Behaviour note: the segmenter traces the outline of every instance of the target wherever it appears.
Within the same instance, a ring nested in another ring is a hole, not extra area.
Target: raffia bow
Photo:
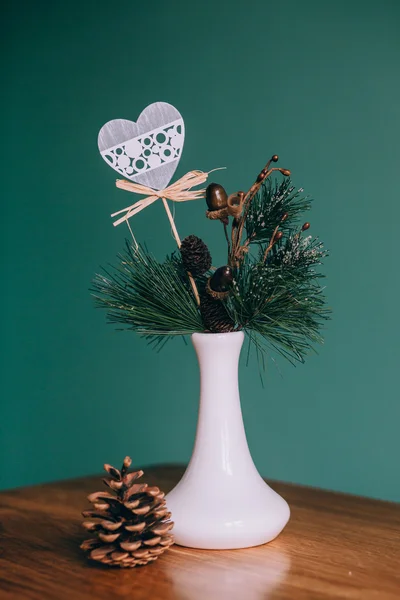
[[[190,171],[185,175],[174,183],[163,190],[158,190],[139,184],[124,180],[116,180],[116,186],[121,189],[139,194],[147,195],[147,197],[138,201],[132,205],[114,213],[110,216],[113,218],[123,213],[126,213],[112,224],[116,226],[127,220],[159,199],[165,200],[167,199],[176,202],[184,202],[203,198],[205,193],[205,189],[193,190],[190,188],[200,185],[205,182],[212,171],[208,172],[196,171]]]
[[[195,171],[191,171],[171,185],[162,190],[158,190],[139,184],[124,180],[116,180],[116,187],[135,193],[147,195],[145,198],[138,201],[132,205],[112,214],[112,218],[124,213],[125,214],[113,223],[115,227],[125,221],[126,221],[136,245],[137,243],[129,224],[129,219],[159,199],[161,199],[171,226],[172,232],[179,249],[181,245],[181,241],[172,215],[167,200],[178,202],[184,202],[203,198],[205,194],[205,189],[193,190],[190,188],[200,185],[206,181],[210,173],[219,169],[215,169],[209,172]],[[196,284],[192,275],[188,273],[189,279],[198,305],[200,305],[200,298]]]

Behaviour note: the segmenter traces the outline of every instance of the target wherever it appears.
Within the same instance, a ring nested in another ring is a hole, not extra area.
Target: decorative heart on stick
[[[117,119],[107,122],[101,129],[98,136],[98,145],[101,155],[106,162],[123,177],[157,190],[165,189],[170,181],[178,165],[184,144],[184,122],[178,110],[170,104],[162,102],[156,102],[146,107],[139,116],[136,123],[125,119]]]

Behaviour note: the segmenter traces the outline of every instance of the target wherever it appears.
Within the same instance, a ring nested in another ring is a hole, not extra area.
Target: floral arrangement
[[[292,362],[303,361],[316,342],[322,343],[321,329],[330,312],[325,300],[319,268],[327,254],[321,241],[309,234],[310,224],[303,216],[311,207],[311,199],[292,184],[290,171],[276,166],[279,157],[273,154],[248,191],[228,194],[219,183],[210,183],[205,189],[191,190],[207,179],[208,174],[197,171],[191,172],[171,186],[162,190],[139,183],[118,180],[117,187],[148,196],[113,216],[124,214],[117,222],[127,221],[140,210],[161,198],[171,224],[178,248],[160,262],[132,236],[113,270],[95,275],[93,290],[97,305],[106,309],[109,322],[116,323],[141,335],[159,347],[174,336],[184,336],[199,332],[214,334],[244,330],[262,360],[267,352],[276,351]],[[184,201],[204,197],[207,204],[205,215],[224,237],[227,254],[226,264],[215,268],[207,243],[192,233],[181,241],[167,201]],[[168,138],[168,124],[163,130],[168,141],[183,133],[175,130]],[[121,172],[118,161],[118,153],[114,151],[112,167]],[[139,176],[134,174],[130,180],[140,181]],[[137,159],[132,159],[130,165],[137,164]]]

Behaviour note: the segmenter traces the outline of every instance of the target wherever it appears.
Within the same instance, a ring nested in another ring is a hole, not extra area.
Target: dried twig
[[[242,259],[244,254],[248,251],[248,247],[251,240],[247,239],[243,245],[241,245],[241,240],[243,231],[250,207],[251,202],[257,193],[264,181],[275,171],[279,171],[285,176],[290,176],[290,171],[286,169],[276,168],[270,168],[271,162],[277,162],[278,156],[274,154],[263,169],[259,174],[256,180],[245,195],[243,203],[243,212],[240,218],[234,219],[232,226],[232,243],[231,250],[229,254],[229,264],[232,266],[237,266]]]

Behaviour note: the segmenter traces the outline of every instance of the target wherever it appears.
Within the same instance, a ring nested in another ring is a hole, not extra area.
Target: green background
[[[279,359],[277,368],[270,362],[262,389],[256,362],[241,368],[241,395],[250,448],[260,472],[267,477],[400,501],[399,454],[399,252],[398,248],[400,137],[399,33],[400,5],[397,1],[287,1],[123,2],[73,2],[9,2],[3,17],[2,197],[1,238],[2,251],[0,477],[3,488],[99,472],[104,461],[119,463],[125,454],[132,455],[135,465],[188,461],[194,440],[198,394],[198,371],[193,349],[176,340],[159,355],[133,334],[115,332],[102,311],[94,309],[88,290],[92,276],[101,266],[114,261],[127,233],[126,227],[113,228],[109,215],[134,199],[114,186],[116,175],[100,158],[96,145],[98,129],[111,118],[136,119],[142,108],[155,101],[169,101],[181,111],[186,123],[186,143],[177,176],[193,169],[228,168],[214,177],[230,191],[248,188],[272,152],[281,155],[280,166],[292,169],[294,181],[316,199],[309,221],[332,252],[326,264],[327,294],[335,316],[326,329],[326,345],[296,369]],[[224,264],[223,241],[219,226],[204,219],[205,204],[201,201],[177,207],[176,220],[181,237],[195,232],[211,246],[214,264]],[[137,234],[160,258],[175,247],[162,207],[158,203],[137,216],[132,223]]]

